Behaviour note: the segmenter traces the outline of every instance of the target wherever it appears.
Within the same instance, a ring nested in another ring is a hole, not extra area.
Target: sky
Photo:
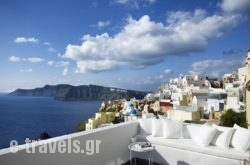
[[[246,54],[250,47],[250,0],[190,0],[186,1],[174,0],[64,0],[0,0],[0,92],[9,92],[18,88],[29,89],[46,85],[66,84],[77,85],[87,85],[91,84],[128,89],[148,91],[154,90],[162,84],[168,82],[170,78],[174,78],[183,75],[203,75],[215,78],[222,78],[223,74],[235,72],[239,67],[243,67]]]

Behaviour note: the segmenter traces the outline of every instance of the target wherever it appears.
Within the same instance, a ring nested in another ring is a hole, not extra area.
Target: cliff
[[[10,93],[9,94],[9,95],[14,96],[34,96],[51,97],[55,97],[55,99],[62,100],[113,100],[125,98],[130,98],[134,97],[138,99],[142,99],[148,93],[146,92],[129,90],[116,88],[106,87],[95,85],[87,85],[75,86],[63,84],[58,84],[60,85],[45,85],[45,86],[41,88],[29,89],[18,89]]]

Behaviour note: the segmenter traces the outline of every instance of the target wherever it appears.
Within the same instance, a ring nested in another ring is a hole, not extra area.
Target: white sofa
[[[155,150],[153,158],[155,162],[162,164],[179,165],[212,165],[210,164],[219,165],[240,165],[245,163],[249,161],[250,153],[249,146],[250,148],[250,130],[245,129],[235,125],[234,128],[224,127],[213,125],[212,126],[204,125],[182,123],[181,121],[177,121],[166,119],[155,119],[139,119],[140,133],[136,137],[137,141],[149,141],[155,146]],[[135,156],[143,159],[147,159],[147,154],[138,154]]]

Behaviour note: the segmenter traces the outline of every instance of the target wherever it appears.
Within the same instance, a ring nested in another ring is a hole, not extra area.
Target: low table
[[[130,144],[129,143],[128,147],[130,151],[130,165],[132,165],[133,161],[132,163],[132,152],[139,152],[148,153],[148,155],[149,165],[151,165],[153,161],[151,160],[153,159],[152,156],[152,152],[154,151],[154,147],[151,143],[147,142],[135,142]],[[136,158],[135,160],[135,165],[136,165]]]

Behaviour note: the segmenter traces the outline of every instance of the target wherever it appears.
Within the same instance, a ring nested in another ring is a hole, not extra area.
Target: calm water
[[[74,132],[74,130],[78,124],[82,121],[84,121],[93,115],[98,109],[100,107],[101,101],[58,101],[53,98],[43,97],[22,97],[8,96],[0,95],[0,149],[8,147],[11,140],[17,140],[19,144],[23,144],[26,138],[33,139],[37,138],[41,132],[46,132],[53,137],[62,135]]]

